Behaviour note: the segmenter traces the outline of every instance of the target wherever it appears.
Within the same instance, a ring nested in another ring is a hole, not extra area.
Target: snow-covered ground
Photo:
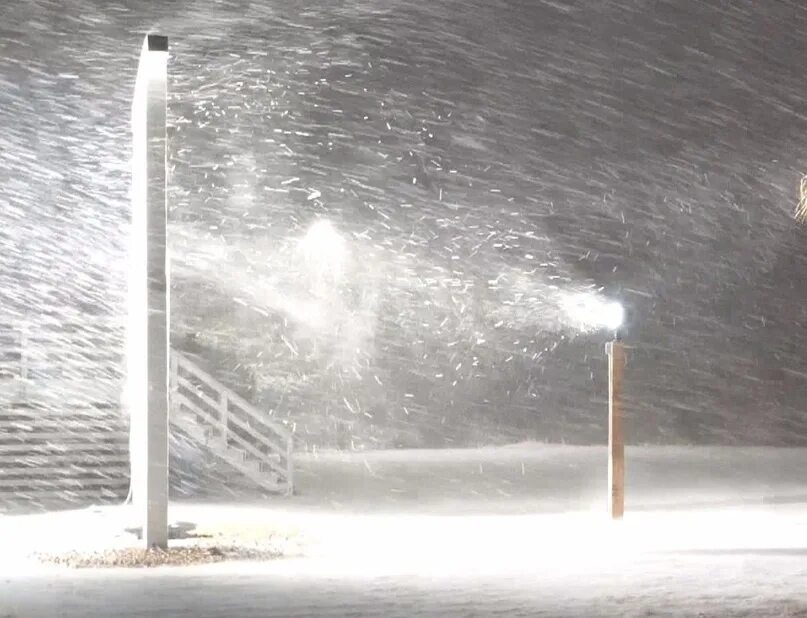
[[[807,449],[629,448],[628,513],[623,522],[612,522],[604,515],[604,449],[530,444],[495,449],[349,454],[323,453],[302,458],[299,467],[299,495],[292,499],[234,504],[173,504],[171,518],[207,530],[240,530],[243,536],[288,535],[296,549],[285,559],[261,563],[234,562],[193,567],[136,570],[72,571],[38,565],[24,558],[33,550],[124,544],[133,540],[120,532],[131,523],[131,513],[117,507],[1,519],[0,616],[374,616],[453,615],[550,616],[612,615],[807,616],[807,483],[801,477],[807,463]]]

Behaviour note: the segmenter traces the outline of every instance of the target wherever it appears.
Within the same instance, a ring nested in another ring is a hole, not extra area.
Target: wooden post
[[[142,526],[142,539],[146,548],[168,546],[168,391],[169,309],[166,241],[167,219],[166,133],[168,39],[162,36],[148,35],[144,40],[137,74],[132,112],[133,159],[131,243],[129,265],[129,320],[127,336],[127,404],[130,414],[132,481],[132,499]]]
[[[618,340],[606,343],[606,350],[609,361],[609,448],[608,471],[609,511],[612,519],[621,519],[624,514],[625,482],[625,466],[623,420],[621,400],[623,372],[625,364],[625,356],[623,344]]]

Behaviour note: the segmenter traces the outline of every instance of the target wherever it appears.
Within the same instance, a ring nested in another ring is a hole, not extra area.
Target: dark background
[[[211,2],[32,1],[0,5],[0,307],[8,321],[119,320],[124,311],[131,99],[142,33],[157,30],[171,37],[170,124],[173,342],[297,431],[301,444],[362,447],[469,445],[529,439],[588,443],[606,440],[604,332],[581,332],[557,311],[556,294],[587,290],[622,301],[629,310],[627,392],[632,443],[807,444],[807,364],[804,360],[807,237],[792,219],[800,175],[807,167],[802,147],[807,128],[803,73],[807,8],[796,1],[517,1]],[[323,247],[313,267],[300,243],[313,222],[327,219]],[[312,285],[312,267],[325,279]]]

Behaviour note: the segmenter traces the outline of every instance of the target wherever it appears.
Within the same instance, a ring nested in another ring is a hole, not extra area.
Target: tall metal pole
[[[130,415],[130,447],[133,503],[142,526],[142,537],[145,547],[167,547],[168,539],[168,326],[169,310],[166,241],[167,210],[166,171],[167,140],[166,129],[168,41],[165,36],[148,35],[144,41],[140,57],[132,110],[133,163],[132,176],[132,217],[129,274],[129,320],[127,332],[127,405]]]
[[[608,503],[610,515],[614,519],[621,519],[624,514],[625,482],[625,466],[623,420],[621,400],[623,372],[625,364],[625,356],[623,344],[618,339],[606,344],[606,350],[609,361],[609,422],[608,477],[609,498]]]

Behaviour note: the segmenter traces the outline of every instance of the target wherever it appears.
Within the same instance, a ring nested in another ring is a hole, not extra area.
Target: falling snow
[[[802,449],[743,450],[739,446],[807,446],[807,364],[801,339],[807,325],[807,237],[792,217],[801,174],[807,169],[803,66],[807,9],[800,1],[356,0],[355,2],[26,0],[0,3],[0,460],[22,467],[41,468],[66,483],[59,489],[61,504],[85,504],[79,490],[97,489],[94,500],[122,500],[128,485],[127,425],[117,406],[122,389],[129,216],[131,99],[144,32],[161,32],[169,37],[169,249],[171,259],[171,344],[295,435],[304,492],[283,504],[337,511],[390,506],[393,511],[454,496],[442,506],[460,512],[505,503],[517,513],[569,499],[559,510],[578,508],[600,489],[600,460],[561,444],[601,444],[606,440],[605,343],[625,310],[627,441],[668,446],[628,449],[642,471],[634,505],[675,495],[663,507],[713,508],[722,488],[726,501],[773,493],[789,502],[784,515],[774,507],[748,527],[760,545],[735,555],[744,546],[742,531],[707,558],[661,555],[591,567],[584,550],[578,564],[559,573],[554,562],[540,562],[538,583],[544,584],[540,598],[523,596],[541,586],[517,569],[490,593],[476,581],[443,587],[408,576],[323,578],[307,563],[246,581],[251,592],[298,615],[361,608],[405,615],[473,608],[516,613],[608,610],[804,615]],[[98,599],[95,610],[145,597],[152,611],[176,608],[176,590],[211,612],[218,600],[236,597],[229,582],[64,579],[46,596],[39,576],[7,578],[0,614],[35,608],[34,616],[78,608],[62,604],[62,597]],[[244,498],[230,472],[210,463],[210,452],[186,436],[172,436],[172,491],[175,498]],[[5,508],[47,508],[54,489],[33,483],[0,499],[0,528]],[[390,544],[392,558],[429,547],[431,536],[409,546],[409,536],[370,526],[365,531]],[[22,357],[16,347],[23,331],[30,407],[9,404]],[[531,538],[530,560],[553,540],[559,521],[547,525],[543,538],[513,527],[512,546]],[[436,526],[435,540],[469,537]],[[763,533],[781,534],[788,542],[772,549]],[[21,479],[0,474],[0,491]],[[654,518],[643,541],[658,542]],[[500,445],[535,440],[526,450]],[[487,569],[507,561],[477,559]],[[338,545],[337,566],[351,549]]]
[[[603,438],[603,333],[582,332],[561,311],[564,295],[591,294],[599,303],[618,298],[628,309],[627,339],[632,350],[629,390],[633,438],[644,441],[804,443],[803,398],[807,391],[797,337],[805,320],[800,288],[806,246],[790,215],[803,162],[799,26],[807,17],[799,3],[660,4],[651,11],[638,2],[486,4],[356,2],[349,7],[315,7],[249,2],[192,2],[162,7],[74,0],[70,6],[39,0],[3,6],[2,48],[0,285],[6,321],[91,322],[99,312],[115,321],[123,312],[129,157],[129,111],[139,37],[150,28],[172,35],[170,138],[174,346],[198,353],[232,384],[297,428],[304,444],[326,444],[337,425],[364,446],[459,445],[522,438],[591,442]],[[316,265],[296,248],[316,225],[327,225],[338,248],[325,241]]]

